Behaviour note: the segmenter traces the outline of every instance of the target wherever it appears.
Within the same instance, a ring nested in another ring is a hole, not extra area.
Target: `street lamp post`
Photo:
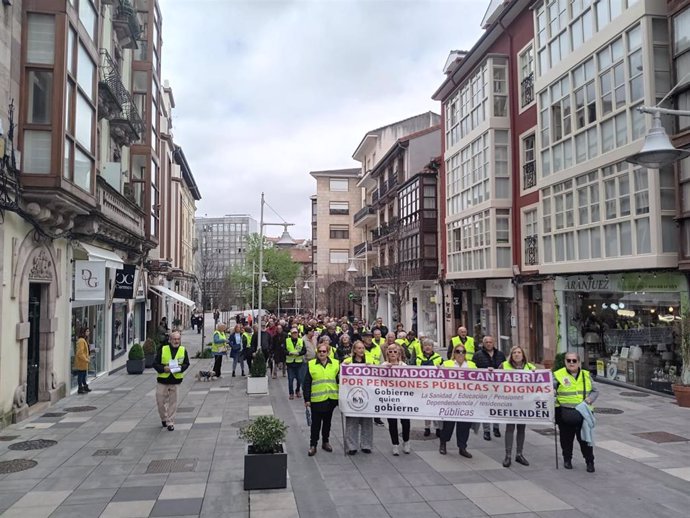
[[[281,237],[277,242],[276,245],[281,246],[290,246],[295,244],[294,240],[292,239],[287,230],[287,227],[294,225],[291,223],[272,223],[264,222],[264,207],[266,204],[264,194],[264,192],[261,193],[261,198],[259,234],[259,272],[263,272],[263,250],[264,242],[263,238],[264,234],[264,226],[284,226],[284,231]],[[262,324],[262,308],[263,282],[259,282],[258,293],[258,314],[259,330],[261,330]]]
[[[313,283],[314,284],[313,291],[313,301],[312,310],[313,316],[315,319],[316,313],[316,295],[317,291],[316,280],[316,275],[312,273],[312,278],[310,279],[305,279],[305,283],[303,287],[303,289],[308,290],[310,289],[309,284],[309,283]]]
[[[354,257],[349,257],[350,263],[347,272],[353,273],[357,273],[358,269],[354,263],[356,261],[365,261],[365,270],[364,274],[365,278],[365,288],[364,311],[364,318],[365,322],[369,320],[369,283],[368,260],[368,243],[365,243],[365,251],[364,258]]]

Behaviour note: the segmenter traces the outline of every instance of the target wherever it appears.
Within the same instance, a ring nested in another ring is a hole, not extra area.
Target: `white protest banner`
[[[408,366],[390,367],[362,364],[343,364],[340,371],[339,406],[344,416],[381,417],[481,422],[531,424],[552,424],[554,419],[554,393],[551,371],[464,369],[442,368],[430,366]]]

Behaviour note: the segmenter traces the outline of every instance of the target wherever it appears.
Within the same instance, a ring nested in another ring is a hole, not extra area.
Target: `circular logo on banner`
[[[357,411],[361,411],[365,409],[368,403],[369,398],[367,392],[360,387],[355,387],[350,390],[347,395],[347,402],[349,407],[353,410]]]

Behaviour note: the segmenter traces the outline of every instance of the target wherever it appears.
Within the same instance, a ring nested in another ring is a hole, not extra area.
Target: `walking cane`
[[[344,456],[347,456],[346,441],[345,432],[344,417],[343,413],[339,411],[341,415],[342,436],[343,438],[342,442],[343,446],[343,450]]]
[[[559,469],[558,452],[558,445],[556,424],[554,420],[554,429],[553,427],[554,433],[554,439],[555,455],[556,469]]]

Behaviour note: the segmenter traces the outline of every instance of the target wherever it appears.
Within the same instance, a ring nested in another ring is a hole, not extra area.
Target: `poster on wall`
[[[75,260],[74,287],[75,285],[74,298],[75,301],[105,301],[106,287],[105,271],[106,265],[105,261],[97,261]]]

